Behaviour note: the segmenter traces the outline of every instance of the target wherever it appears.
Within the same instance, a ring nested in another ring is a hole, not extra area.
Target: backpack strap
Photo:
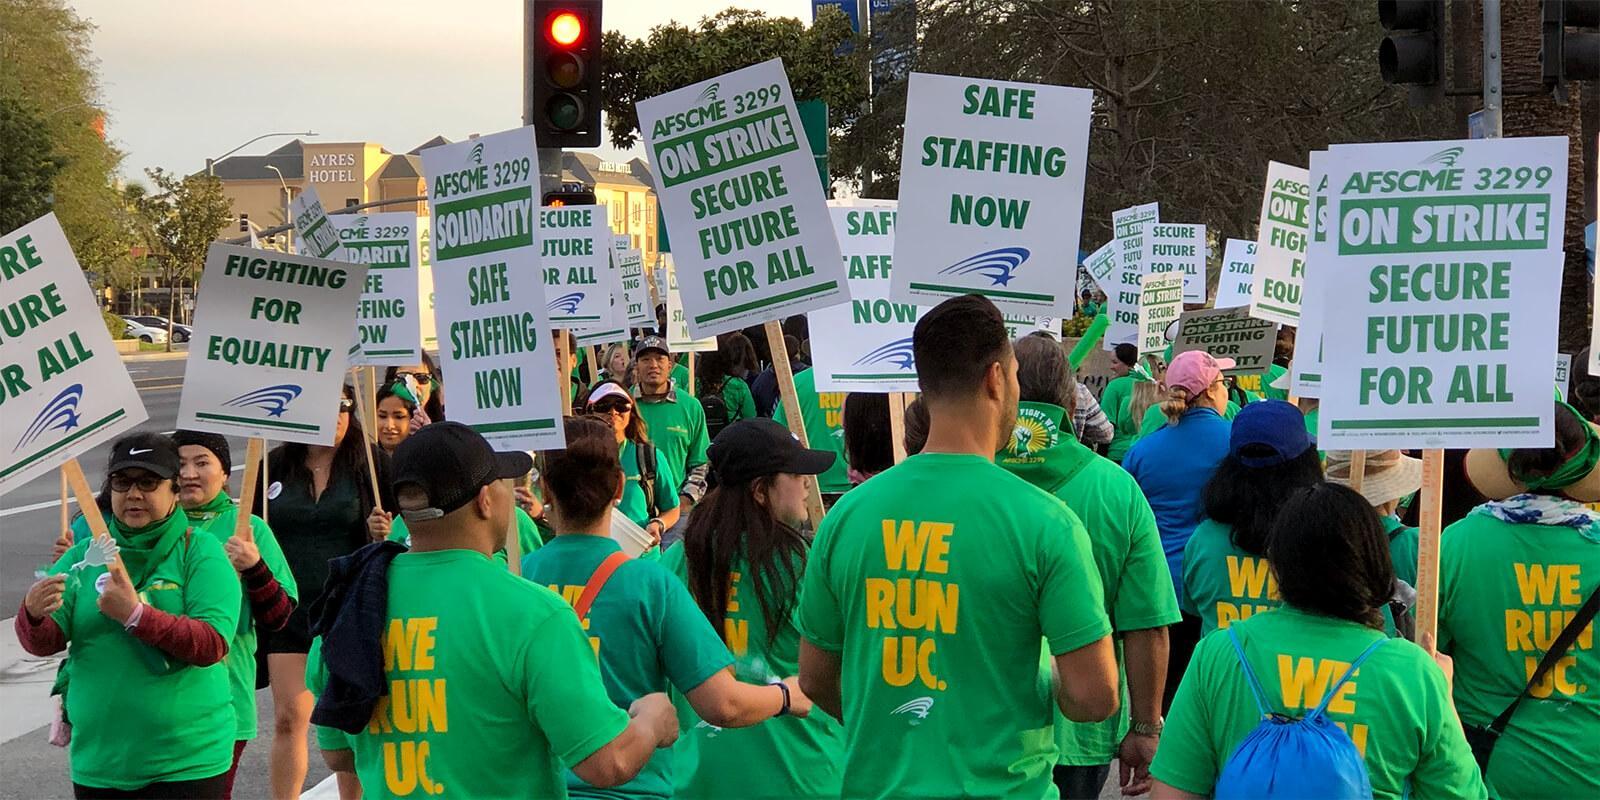
[[[1322,716],[1330,702],[1357,671],[1368,657],[1387,641],[1388,637],[1383,637],[1371,643],[1350,665],[1342,676],[1325,693],[1320,703],[1306,718],[1308,719]]]
[[[656,517],[659,513],[656,496],[657,462],[656,448],[652,442],[639,442],[635,444],[636,465],[640,488],[645,496],[648,517]]]
[[[1271,708],[1264,690],[1257,676],[1246,658],[1241,643],[1237,637],[1235,630],[1230,626],[1228,630],[1228,635],[1247,680],[1261,717],[1265,718],[1271,715]]]
[[[1568,651],[1581,633],[1595,618],[1600,609],[1600,587],[1596,587],[1576,614],[1559,633],[1541,660],[1538,666],[1521,691],[1499,716],[1492,721],[1489,727],[1496,735],[1503,733],[1521,702]]]
[[[585,621],[592,605],[601,590],[618,568],[630,558],[624,553],[619,551],[611,554],[599,564],[587,582],[577,601],[573,607],[581,622]]]

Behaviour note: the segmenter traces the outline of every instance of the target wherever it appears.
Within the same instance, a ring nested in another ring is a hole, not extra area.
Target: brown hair
[[[1136,381],[1130,394],[1129,409],[1130,417],[1136,427],[1140,425],[1148,409],[1160,400],[1164,385],[1160,382],[1164,373],[1160,357],[1154,353],[1144,356],[1144,364],[1151,377],[1149,381]]]
[[[624,435],[626,439],[637,444],[649,443],[648,426],[638,411],[638,401],[628,394],[632,407],[628,422],[624,429]],[[623,388],[626,393],[627,387],[618,380],[606,380],[596,384],[594,389],[607,382]],[[586,394],[582,413],[588,415],[592,414]],[[603,419],[597,415],[590,417],[601,422],[610,430],[609,421]],[[587,394],[592,396],[593,388]]]
[[[619,461],[619,454],[612,429],[598,419],[583,417],[569,417],[564,420],[566,449],[545,451],[541,479],[546,499],[555,505],[564,522],[569,525],[580,525],[594,522],[610,507],[623,474]]]

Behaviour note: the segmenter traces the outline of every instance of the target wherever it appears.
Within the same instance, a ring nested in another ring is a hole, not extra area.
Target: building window
[[[359,205],[361,201],[359,198],[346,198],[345,203],[345,207],[347,208]]]

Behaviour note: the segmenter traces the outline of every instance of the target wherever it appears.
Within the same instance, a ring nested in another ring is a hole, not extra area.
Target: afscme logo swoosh
[[[268,417],[281,417],[290,403],[302,393],[302,386],[290,384],[280,384],[260,388],[240,395],[225,402],[224,405],[235,407],[256,407],[266,411]]]
[[[45,406],[28,426],[14,447],[13,453],[33,442],[46,432],[52,430],[58,430],[64,433],[78,427],[80,423],[78,407],[84,393],[83,384],[72,384],[64,389]]]
[[[886,344],[873,350],[855,361],[854,365],[859,366],[871,364],[891,364],[902,370],[908,371],[914,369],[915,363],[912,337],[907,337]]]
[[[1008,285],[1015,272],[1032,255],[1026,247],[1004,247],[979,253],[957,262],[941,270],[940,274],[958,275],[979,274],[989,278],[994,286],[1003,286]]]
[[[470,149],[469,153],[468,160],[479,165],[483,163],[482,157],[483,149],[483,142],[478,142]]]
[[[696,103],[716,100],[719,92],[720,82],[714,82],[704,89],[697,98]]]
[[[934,699],[930,696],[924,696],[904,703],[890,712],[891,716],[904,714],[914,717],[909,724],[916,725],[927,718],[934,703]]]
[[[585,296],[584,292],[573,292],[557,298],[548,304],[547,309],[553,311],[559,311],[568,315],[576,314]]]
[[[1463,146],[1454,146],[1435,153],[1420,162],[1425,165],[1430,164],[1440,164],[1446,167],[1453,167],[1458,158],[1465,152]]]

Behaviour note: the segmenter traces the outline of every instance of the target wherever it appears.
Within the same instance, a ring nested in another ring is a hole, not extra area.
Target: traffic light
[[[579,183],[563,183],[560,189],[544,193],[541,204],[546,207],[559,207],[571,205],[597,205],[597,199],[592,187]]]
[[[528,122],[536,127],[536,140],[539,147],[598,147],[601,142],[601,0],[528,0],[526,81]]]
[[[244,233],[249,233],[249,228],[248,215],[245,213],[241,213],[238,218],[239,222],[239,232]]]
[[[1378,56],[1380,71],[1385,84],[1410,86],[1412,106],[1421,106],[1443,99],[1445,82],[1444,51],[1445,0],[1378,0],[1379,23],[1389,33],[1380,44]]]
[[[1541,19],[1542,42],[1541,57],[1542,84],[1564,102],[1566,96],[1565,82],[1600,80],[1600,0],[1543,0]]]

